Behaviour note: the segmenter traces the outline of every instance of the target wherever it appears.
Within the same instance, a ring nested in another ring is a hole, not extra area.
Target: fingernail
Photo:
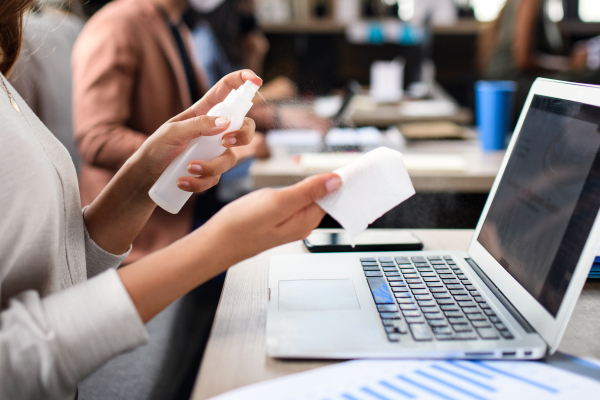
[[[341,178],[337,176],[335,176],[326,181],[326,186],[327,192],[330,193],[340,188],[342,184]]]
[[[186,181],[178,181],[177,184],[179,188],[184,189],[189,189],[190,187],[190,183]]]
[[[229,119],[230,118],[224,117],[220,117],[216,119],[215,120],[215,126],[218,127],[222,127],[226,125],[228,123]]]
[[[200,165],[194,164],[188,165],[188,168],[187,168],[190,173],[198,175],[201,175],[202,171],[202,167]]]
[[[231,136],[227,137],[224,137],[222,140],[222,142],[223,146],[234,145],[237,141],[237,139],[235,137]]]

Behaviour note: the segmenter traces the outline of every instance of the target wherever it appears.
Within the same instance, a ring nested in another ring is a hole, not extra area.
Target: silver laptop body
[[[600,238],[598,211],[600,204],[600,88],[539,79],[533,85],[467,252],[452,251],[304,254],[274,256],[270,263],[267,327],[267,352],[270,356],[284,358],[349,359],[354,358],[399,358],[538,359],[556,351],[591,267]]]

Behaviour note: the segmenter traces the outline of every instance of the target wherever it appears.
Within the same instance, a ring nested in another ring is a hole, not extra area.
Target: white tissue
[[[348,232],[353,247],[355,237],[367,228],[369,224],[397,205],[414,195],[415,191],[403,161],[403,156],[400,152],[384,147],[380,147],[367,153],[354,162],[333,171],[341,177],[343,183],[341,188],[317,201],[320,207],[335,219]]]

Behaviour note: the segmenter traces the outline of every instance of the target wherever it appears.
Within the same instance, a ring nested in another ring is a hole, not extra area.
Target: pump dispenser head
[[[232,90],[223,103],[235,114],[245,115],[249,111],[252,106],[252,100],[259,88],[259,86],[248,80],[241,86],[237,89]]]

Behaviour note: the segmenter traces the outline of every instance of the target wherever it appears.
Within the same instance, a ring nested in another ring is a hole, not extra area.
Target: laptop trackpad
[[[278,306],[280,311],[308,311],[331,310],[345,310],[360,309],[352,279],[330,279],[328,280],[297,280],[279,281],[279,302]]]

